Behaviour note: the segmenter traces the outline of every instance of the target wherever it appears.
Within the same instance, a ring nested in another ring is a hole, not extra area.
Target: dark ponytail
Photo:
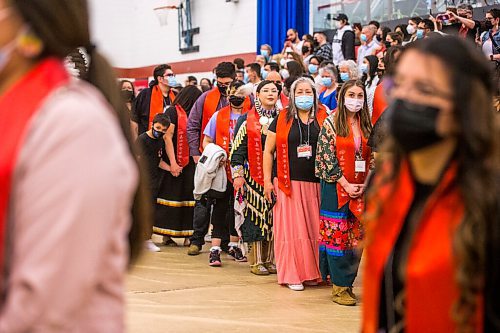
[[[37,37],[41,39],[44,46],[41,56],[43,58],[51,56],[61,58],[65,57],[78,47],[84,47],[89,55],[90,59],[87,81],[93,85],[99,90],[115,111],[124,135],[128,141],[131,155],[136,156],[131,137],[129,120],[118,88],[116,79],[112,68],[105,58],[99,53],[90,41],[88,6],[86,0],[12,0],[12,3]],[[135,195],[132,211],[133,221],[129,235],[130,247],[130,259],[131,263],[139,256],[147,229],[151,227],[151,208],[144,168],[140,168],[140,182]]]

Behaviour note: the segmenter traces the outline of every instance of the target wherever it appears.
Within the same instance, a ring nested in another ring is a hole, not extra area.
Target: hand
[[[243,189],[245,185],[245,179],[242,177],[238,177],[233,180],[233,186],[235,191],[239,191]]]
[[[438,22],[437,21],[435,17],[433,15],[429,14],[429,20],[430,20],[434,23]]]
[[[201,156],[193,156],[193,159],[196,165],[199,161],[200,157]]]
[[[171,174],[175,177],[178,177],[182,172],[183,168],[181,167],[176,163],[172,163],[171,166],[170,170]]]
[[[362,185],[356,184],[352,184],[347,182],[344,186],[343,184],[344,191],[345,190],[349,196],[350,197],[354,199],[360,196],[360,186]]]
[[[272,193],[276,194],[274,186],[271,182],[265,182],[264,187],[264,195],[266,200],[270,203],[272,203]]]

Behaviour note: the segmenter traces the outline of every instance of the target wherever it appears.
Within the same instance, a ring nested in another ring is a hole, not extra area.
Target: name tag
[[[312,157],[312,147],[309,145],[301,145],[297,147],[297,154],[298,158],[308,158]]]
[[[362,160],[358,160],[360,161],[355,161],[355,172],[365,172],[366,170],[366,161]]]

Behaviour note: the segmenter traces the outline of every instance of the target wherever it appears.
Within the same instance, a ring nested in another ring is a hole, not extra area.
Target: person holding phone
[[[319,136],[316,157],[316,176],[321,180],[321,196],[319,265],[323,280],[329,278],[333,285],[332,296],[333,302],[343,305],[356,305],[356,298],[352,289],[357,273],[361,256],[356,250],[358,243],[361,239],[363,234],[361,221],[364,205],[365,182],[369,172],[374,166],[374,158],[367,141],[372,129],[367,103],[367,99],[364,86],[361,81],[350,80],[343,85],[339,93],[338,102],[338,111],[327,118],[324,123]]]
[[[319,213],[319,181],[314,172],[317,142],[321,125],[318,116],[318,100],[314,83],[310,79],[302,77],[296,80],[292,85],[290,91],[290,102],[288,108],[280,113],[270,125],[264,152],[264,193],[267,201],[272,203],[274,194],[277,199],[274,211],[274,229],[276,262],[278,273],[278,283],[287,285],[291,290],[298,291],[304,290],[304,285],[317,285],[320,280],[318,261]],[[273,165],[277,165],[277,178],[273,172]]]

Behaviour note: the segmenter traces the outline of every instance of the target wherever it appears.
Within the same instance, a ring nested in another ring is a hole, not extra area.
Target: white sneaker
[[[294,291],[303,291],[304,289],[304,288],[303,284],[287,284],[288,288]]]
[[[145,242],[145,246],[148,251],[153,252],[159,252],[162,250],[159,247],[155,245],[151,239]]]

